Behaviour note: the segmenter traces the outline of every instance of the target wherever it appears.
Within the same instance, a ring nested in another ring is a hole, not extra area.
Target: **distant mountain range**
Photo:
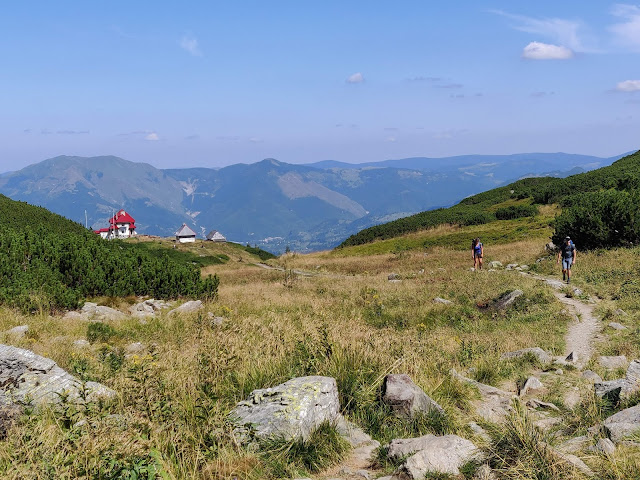
[[[160,170],[148,164],[131,162],[114,156],[86,157],[59,156],[0,176],[0,192],[14,199],[41,206],[83,224],[94,228],[104,227],[115,211],[124,208],[135,218],[139,233],[170,236],[185,222],[202,236],[212,229],[220,231],[230,240],[258,245],[277,254],[289,246],[293,250],[306,251],[330,248],[361,229],[425,210],[452,205],[467,196],[496,187],[526,176],[565,176],[608,165],[627,154],[606,158],[580,155],[539,153],[497,156],[473,155],[434,159],[414,158],[362,164],[351,164],[327,161],[304,165],[294,165],[268,159],[252,164],[238,164],[219,169],[193,168]]]

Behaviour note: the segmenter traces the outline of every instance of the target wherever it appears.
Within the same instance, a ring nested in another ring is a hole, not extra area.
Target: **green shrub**
[[[538,208],[534,205],[510,205],[512,206],[497,209],[495,212],[495,215],[498,220],[507,220],[525,217],[535,216],[538,212]]]
[[[98,342],[105,343],[109,341],[113,337],[117,335],[117,331],[112,327],[106,323],[98,322],[93,322],[88,325],[87,330],[87,338],[90,343],[94,343]]]

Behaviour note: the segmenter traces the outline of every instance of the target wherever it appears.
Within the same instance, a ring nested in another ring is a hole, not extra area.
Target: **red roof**
[[[122,224],[126,223],[130,224],[134,224],[135,220],[123,209],[119,210],[109,221],[110,225],[117,224]],[[131,229],[135,228],[133,225],[129,228]]]
[[[98,230],[94,230],[94,233],[98,234],[110,231],[113,228],[111,227],[107,228],[102,228]]]

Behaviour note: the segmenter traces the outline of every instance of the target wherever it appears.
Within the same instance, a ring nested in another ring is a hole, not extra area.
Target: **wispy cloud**
[[[179,44],[181,48],[182,48],[193,56],[203,56],[202,52],[200,49],[198,41],[192,34],[186,34],[180,39]]]
[[[150,141],[158,141],[160,138],[157,133],[153,132],[150,133],[144,137],[145,140]]]
[[[530,94],[530,97],[535,98],[541,98],[549,96],[555,95],[555,92],[551,91],[552,92],[539,91],[537,91]]]
[[[447,89],[459,89],[464,87],[464,85],[457,83],[445,83],[447,84],[443,84],[435,85],[436,88]]]
[[[522,57],[526,59],[537,60],[566,60],[571,58],[575,55],[572,50],[566,47],[538,42],[530,42],[523,50]]]
[[[415,76],[405,79],[409,82],[438,82],[443,81],[445,80],[441,77],[421,76]]]
[[[88,134],[91,132],[88,130],[59,130],[55,133],[57,134],[66,135],[79,135]]]
[[[516,30],[539,35],[545,38],[550,39],[555,43],[568,48],[575,52],[590,52],[596,50],[586,44],[592,41],[584,38],[589,36],[585,31],[586,27],[582,21],[576,20],[570,20],[555,18],[535,18],[522,15],[508,13],[500,10],[492,10],[493,13],[500,15],[513,21],[515,23],[511,27]]]
[[[363,83],[365,80],[363,74],[359,72],[358,72],[349,76],[346,80],[347,83],[352,84],[356,84]]]
[[[622,46],[632,49],[636,51],[640,51],[640,7],[635,5],[621,4],[616,4],[611,11],[612,15],[623,20],[609,27],[609,29],[614,37],[614,42]]]
[[[633,92],[640,91],[640,80],[627,80],[618,83],[615,90],[621,92]]]

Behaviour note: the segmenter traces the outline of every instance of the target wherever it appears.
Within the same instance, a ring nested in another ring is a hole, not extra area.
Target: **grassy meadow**
[[[475,436],[466,424],[476,419],[468,404],[478,393],[451,377],[452,367],[479,381],[514,391],[531,372],[542,370],[534,359],[500,361],[501,353],[535,345],[560,356],[564,351],[564,335],[571,317],[542,282],[514,271],[487,271],[491,260],[530,265],[535,272],[558,276],[559,270],[543,249],[550,235],[551,206],[543,215],[462,228],[443,226],[395,239],[307,255],[289,254],[266,262],[277,269],[266,269],[254,265],[261,260],[239,245],[195,244],[175,249],[203,258],[203,274],[216,273],[220,279],[219,296],[196,315],[162,316],[142,322],[134,318],[109,322],[107,327],[45,314],[26,316],[7,309],[0,311],[0,332],[24,323],[31,327],[26,337],[17,341],[5,335],[0,340],[54,359],[61,367],[84,380],[99,381],[119,392],[115,402],[26,412],[0,443],[0,474],[6,479],[132,479],[136,478],[207,479],[333,478],[337,475],[327,467],[349,454],[331,438],[331,429],[317,436],[314,445],[266,444],[254,452],[239,447],[226,417],[235,404],[255,389],[274,386],[296,376],[319,374],[337,378],[343,413],[384,445],[389,439],[433,433],[457,433],[482,445],[502,478],[581,478],[578,473],[560,464],[535,442],[541,439],[556,442],[585,428],[609,411],[589,396],[575,410],[561,406],[562,398],[551,392],[570,428],[557,429],[555,439],[538,432],[520,408],[505,427],[488,428],[494,440],[488,443]],[[597,346],[599,352],[639,358],[640,280],[638,276],[639,249],[623,249],[579,254],[574,283],[599,301],[598,313],[627,325],[629,330],[609,333]],[[446,417],[420,417],[412,421],[396,420],[378,399],[382,378],[389,373],[406,373],[447,410]],[[610,458],[594,455],[587,461],[600,478],[638,478],[638,450],[625,446]],[[471,272],[470,239],[478,235],[485,244],[485,271]],[[518,287],[525,293],[507,310],[492,309],[493,301]],[[123,308],[137,300],[100,298],[98,302]],[[128,354],[125,346],[141,341],[145,351]],[[72,343],[79,339],[90,339],[90,347],[77,349]],[[225,318],[221,326],[212,325],[208,313]],[[394,467],[380,461],[379,474],[388,474]],[[433,302],[436,296],[452,301],[451,306]],[[570,370],[558,389],[573,381]],[[398,274],[399,282],[388,281],[390,273]],[[627,316],[614,312],[621,307]]]

